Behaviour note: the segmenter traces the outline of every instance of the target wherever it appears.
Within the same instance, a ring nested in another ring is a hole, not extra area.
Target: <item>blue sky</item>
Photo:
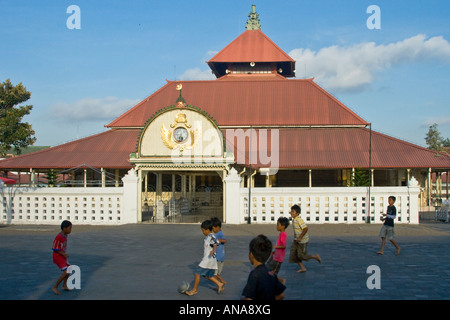
[[[15,84],[22,82],[33,95],[27,103],[34,106],[31,114],[24,119],[31,123],[36,133],[37,145],[56,145],[107,130],[104,126],[164,85],[165,79],[176,80],[212,79],[206,61],[232,41],[243,32],[252,1],[233,0],[225,1],[73,0],[48,0],[44,1],[0,0],[0,82],[10,79]],[[362,0],[303,0],[283,1],[255,0],[256,8],[259,14],[263,32],[296,60],[297,78],[315,78],[316,82],[367,121],[372,123],[372,129],[425,147],[424,138],[429,126],[435,122],[444,139],[450,136],[450,1]],[[381,11],[380,29],[369,29],[366,23],[371,14],[366,12],[369,5],[377,5]],[[69,29],[66,23],[73,13],[66,13],[69,5],[76,5],[81,9],[80,19],[81,29]]]

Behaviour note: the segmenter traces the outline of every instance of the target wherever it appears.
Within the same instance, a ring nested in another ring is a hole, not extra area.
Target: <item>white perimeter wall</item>
[[[365,223],[369,213],[371,223],[382,223],[380,216],[386,212],[389,196],[396,196],[397,217],[396,223],[419,224],[418,199],[420,189],[416,180],[412,178],[408,187],[345,187],[323,188],[246,188],[240,188],[240,177],[233,168],[225,179],[225,223],[234,224],[246,224],[249,216],[248,204],[249,192],[251,200],[250,221],[255,224],[274,224],[280,216],[289,217],[291,205],[298,204],[301,208],[301,216],[308,224],[345,223]],[[113,188],[23,188],[0,186],[0,224],[36,224],[59,225],[64,219],[80,225],[116,225],[138,223],[138,201],[139,183],[136,173],[133,168],[123,179],[124,187]],[[371,210],[368,214],[369,198]]]
[[[369,188],[363,187],[340,187],[338,188],[256,188],[251,190],[251,206],[250,215],[251,223],[275,223],[279,217],[290,217],[290,208],[297,203],[301,209],[301,218],[309,224],[344,223],[366,223],[369,205]],[[370,192],[370,223],[384,223],[380,219],[382,214],[386,213],[388,202],[388,197],[392,195],[396,197],[395,205],[397,209],[396,223],[418,223],[418,191],[405,187],[371,187]],[[240,190],[240,212],[239,223],[247,223],[249,190],[245,188]]]

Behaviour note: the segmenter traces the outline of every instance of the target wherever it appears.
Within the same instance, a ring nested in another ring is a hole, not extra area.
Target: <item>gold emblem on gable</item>
[[[186,114],[182,113],[179,113],[175,116],[175,120],[173,124],[170,124],[170,130],[163,124],[161,128],[161,138],[163,142],[169,149],[174,150],[179,149],[181,153],[184,150],[192,150],[196,145],[201,137],[201,128],[193,129],[191,124],[188,123]]]

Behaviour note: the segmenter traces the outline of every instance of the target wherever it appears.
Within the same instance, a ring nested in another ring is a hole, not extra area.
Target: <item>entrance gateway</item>
[[[225,194],[224,179],[227,175],[234,161],[234,156],[225,151],[224,137],[215,120],[197,107],[186,105],[181,94],[181,84],[176,87],[180,92],[177,104],[161,109],[150,118],[142,129],[137,145],[137,152],[130,155],[130,162],[134,164],[139,180],[141,189],[138,193],[138,220],[160,223],[169,222],[199,222],[212,217],[217,217],[223,221],[225,212],[224,203]]]

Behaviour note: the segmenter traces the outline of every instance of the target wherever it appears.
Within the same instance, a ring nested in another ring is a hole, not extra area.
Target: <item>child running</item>
[[[292,224],[294,231],[294,242],[292,243],[289,260],[290,263],[297,263],[300,268],[297,272],[300,273],[306,272],[306,268],[303,263],[303,261],[307,261],[313,259],[321,263],[321,257],[317,254],[313,255],[309,255],[307,249],[309,241],[308,228],[306,224],[300,216],[301,208],[297,205],[292,205],[290,213],[293,220]]]
[[[194,272],[194,286],[192,290],[186,292],[186,294],[190,296],[194,295],[198,293],[198,287],[202,276],[211,281],[217,285],[218,295],[223,291],[224,287],[223,283],[214,275],[217,269],[217,261],[215,257],[218,243],[212,232],[212,224],[211,220],[205,220],[201,225],[202,232],[205,236],[203,248],[204,250],[203,258],[197,268]]]
[[[224,286],[227,282],[222,278],[221,274],[223,270],[224,263],[225,257],[225,249],[224,247],[227,240],[222,231],[221,227],[222,225],[220,219],[216,217],[212,218],[211,219],[213,225],[212,228],[215,237],[218,242],[218,246],[216,251],[217,269],[215,276]]]
[[[53,261],[58,267],[62,272],[61,274],[52,288],[53,292],[58,295],[61,295],[61,293],[58,289],[59,284],[63,281],[62,289],[67,291],[71,291],[67,286],[67,281],[70,274],[66,271],[70,265],[67,260],[69,256],[66,252],[67,246],[67,240],[68,236],[71,232],[72,228],[72,224],[69,220],[64,220],[61,224],[61,232],[57,234],[54,240],[52,248],[53,254]]]
[[[279,280],[285,285],[286,280],[278,276],[278,273],[283,262],[285,258],[286,247],[287,243],[287,234],[285,230],[289,225],[289,219],[285,217],[280,217],[277,222],[277,229],[280,233],[278,238],[277,245],[272,248],[276,250],[274,250],[266,264],[269,269],[272,270],[275,275],[277,275]]]

